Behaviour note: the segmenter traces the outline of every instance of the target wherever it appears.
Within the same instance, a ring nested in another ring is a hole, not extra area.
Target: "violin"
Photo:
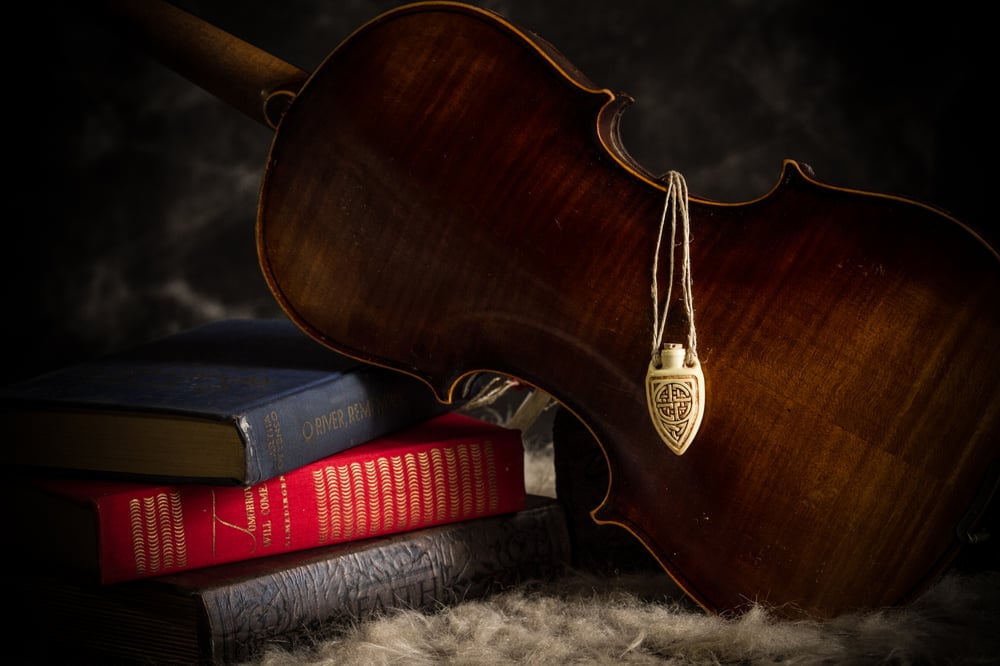
[[[544,39],[490,11],[458,2],[423,2],[392,9],[358,28],[312,72],[305,72],[168,4],[124,0],[111,4],[160,60],[275,131],[260,187],[256,232],[259,264],[272,294],[288,317],[319,343],[342,354],[418,377],[447,403],[464,377],[483,372],[503,374],[552,397],[588,429],[606,458],[610,481],[605,498],[591,513],[595,522],[618,525],[636,538],[689,596],[709,612],[732,612],[759,601],[788,616],[822,617],[905,602],[921,591],[982,535],[998,480],[1000,391],[1000,255],[979,234],[940,209],[905,198],[825,184],[805,164],[786,160],[772,190],[752,201],[728,205],[688,195],[681,174],[655,175],[627,154],[618,123],[631,98],[595,85]]]

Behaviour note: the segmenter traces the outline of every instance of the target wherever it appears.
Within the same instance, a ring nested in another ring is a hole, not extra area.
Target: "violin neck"
[[[215,26],[162,0],[107,0],[112,14],[123,21],[126,32],[153,57],[202,88],[228,103],[251,118],[273,129],[284,108],[306,81],[308,73]]]

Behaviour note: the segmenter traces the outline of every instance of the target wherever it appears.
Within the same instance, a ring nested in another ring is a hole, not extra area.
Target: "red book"
[[[193,484],[155,485],[119,481],[61,478],[27,479],[11,533],[25,538],[10,545],[45,566],[76,570],[107,584],[400,532],[524,509],[525,501],[523,450],[519,431],[496,426],[456,413],[449,413],[248,487]]]

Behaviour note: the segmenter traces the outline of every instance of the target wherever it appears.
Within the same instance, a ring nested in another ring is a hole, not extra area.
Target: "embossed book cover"
[[[286,319],[232,319],[208,323],[180,333],[0,388],[0,414],[8,428],[7,460],[11,465],[44,469],[64,469],[142,481],[253,484],[454,408],[439,402],[428,387],[416,378],[363,363],[325,349]]]

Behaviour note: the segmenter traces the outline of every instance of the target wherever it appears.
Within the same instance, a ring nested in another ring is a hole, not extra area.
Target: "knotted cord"
[[[654,256],[652,276],[652,290],[654,325],[652,348],[653,363],[657,367],[661,367],[660,355],[668,317],[669,307],[672,297],[675,269],[675,257],[677,245],[678,221],[682,232],[681,287],[683,291],[683,301],[689,325],[685,359],[685,365],[692,366],[697,362],[697,341],[694,317],[693,294],[693,285],[690,254],[690,244],[691,240],[687,185],[682,175],[675,171],[669,171],[664,177],[667,183],[667,191],[659,228]],[[658,282],[659,260],[668,213],[671,220],[669,283],[661,317],[659,312],[660,306]]]

